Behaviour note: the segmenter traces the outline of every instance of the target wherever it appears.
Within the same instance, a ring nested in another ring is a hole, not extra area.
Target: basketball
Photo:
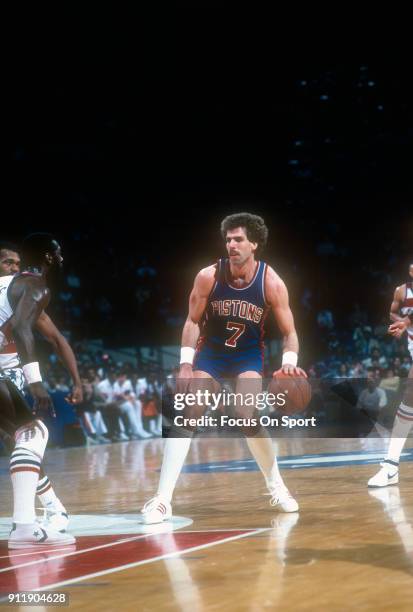
[[[304,411],[311,399],[311,386],[306,378],[302,376],[293,376],[280,371],[272,378],[268,386],[268,392],[276,396],[279,394],[285,394],[285,405],[277,405],[277,408],[284,414],[288,415]]]

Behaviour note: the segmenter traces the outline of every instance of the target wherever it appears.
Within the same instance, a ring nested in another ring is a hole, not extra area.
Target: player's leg
[[[165,443],[163,459],[158,489],[156,496],[147,502],[142,510],[142,515],[144,522],[148,524],[157,523],[170,519],[172,515],[171,501],[176,484],[189,450],[190,445],[194,430],[189,428],[176,428],[172,426],[168,437]],[[208,389],[215,392],[219,387],[219,385],[208,372],[198,370],[193,372],[193,383],[200,389]],[[204,406],[193,406],[190,411],[184,410],[184,416],[188,418],[197,418],[203,415],[204,410]]]
[[[56,494],[51,482],[46,474],[41,464],[36,492],[42,505],[45,510],[43,524],[50,527],[55,530],[64,532],[67,528],[69,522],[69,518],[66,509]],[[33,416],[22,394],[22,386],[25,382],[20,368],[14,368],[8,371],[10,380],[7,383],[12,402],[15,408],[15,421],[17,426],[21,426],[33,420]]]
[[[69,519],[66,509],[56,494],[50,480],[41,465],[38,483],[36,492],[45,511],[44,521],[51,527],[59,531],[65,531],[68,525]],[[4,372],[11,382],[12,387],[9,382],[9,390],[12,396],[13,402],[17,410],[16,416],[20,425],[33,418],[22,395],[25,383],[24,375],[22,368],[9,368]],[[14,392],[16,388],[18,393]]]
[[[410,431],[413,425],[413,365],[409,372],[405,391],[402,401],[397,411],[394,422],[388,449],[386,457],[381,464],[381,468],[368,482],[368,487],[385,487],[391,485],[397,484],[399,480],[399,464],[400,456]]]
[[[13,526],[9,539],[9,548],[25,548],[34,546],[74,544],[75,539],[67,534],[62,534],[52,529],[40,526],[36,519],[34,503],[41,465],[48,438],[48,430],[42,422],[32,417],[23,424],[15,428],[14,437],[15,443],[10,459],[10,472],[13,490]],[[17,422],[22,418],[23,407],[16,403],[13,391],[14,387],[12,383],[2,380],[0,384],[0,411],[2,415],[2,425],[5,426],[5,418]],[[26,404],[23,409],[30,414],[30,409]]]
[[[260,469],[264,476],[268,491],[271,496],[271,505],[285,512],[297,512],[299,508],[297,501],[291,495],[284,483],[280,473],[271,438],[268,433],[261,425],[256,428],[252,429],[246,428],[244,432],[246,436],[246,440],[249,448]],[[237,393],[253,393],[257,394],[262,392],[262,376],[256,371],[245,371],[238,375],[236,389]],[[245,414],[238,416],[253,416],[249,415]]]

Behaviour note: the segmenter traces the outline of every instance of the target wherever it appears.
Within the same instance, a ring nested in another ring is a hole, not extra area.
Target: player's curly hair
[[[42,264],[45,258],[47,252],[52,253],[56,250],[55,239],[51,233],[37,232],[39,233],[33,233],[29,235],[23,240],[22,249],[24,261],[26,266],[37,266]]]
[[[238,213],[230,215],[224,218],[221,224],[221,233],[225,241],[226,237],[227,231],[239,227],[244,227],[249,241],[258,243],[257,252],[258,253],[262,252],[266,245],[268,236],[268,229],[263,218],[257,215],[246,213]]]
[[[19,249],[17,245],[11,242],[4,241],[0,241],[0,252],[5,250],[10,251],[17,253],[19,252]]]

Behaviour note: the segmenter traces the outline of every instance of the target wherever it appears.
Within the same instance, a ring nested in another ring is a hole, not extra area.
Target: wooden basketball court
[[[156,491],[163,446],[163,440],[138,441],[94,447],[49,451],[46,460],[47,472],[72,516],[72,531],[78,538],[74,548],[42,552],[8,551],[6,537],[11,514],[11,489],[6,458],[0,458],[0,529],[1,533],[0,590],[3,596],[9,592],[49,589],[70,594],[70,609],[77,610],[263,610],[411,610],[413,606],[413,450],[406,450],[403,456],[400,485],[370,492],[365,483],[375,471],[383,450],[383,441],[335,440],[287,440],[279,444],[280,467],[286,483],[300,504],[300,513],[280,514],[270,507],[262,477],[243,440],[215,440],[199,439],[194,442],[177,488],[173,507],[175,519],[172,525],[142,527],[136,517],[143,504]]]

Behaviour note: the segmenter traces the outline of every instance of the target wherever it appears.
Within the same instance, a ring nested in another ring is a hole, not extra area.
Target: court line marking
[[[148,559],[127,564],[74,578],[64,581],[55,583],[51,585],[45,585],[33,590],[36,591],[49,590],[55,588],[66,586],[70,584],[80,582],[89,579],[132,568],[162,560],[170,559],[176,557],[192,552],[236,540],[267,531],[271,531],[273,528],[260,528],[254,531],[236,535],[213,542],[192,547],[169,553]]]
[[[89,552],[121,544],[128,543],[139,539],[162,535],[157,533],[148,533],[146,534],[138,534],[130,538],[123,538],[123,539],[83,549],[75,550],[67,550],[66,554],[58,555],[36,560],[18,565],[9,566],[5,568],[0,569],[0,573],[2,573],[13,570],[55,560]],[[30,552],[20,553],[14,554],[12,548],[9,555],[0,557],[0,559],[10,559],[10,553],[13,557],[22,556],[31,556],[41,554],[64,551],[66,549],[56,549],[51,548],[38,550],[34,549]],[[238,531],[249,531],[253,532],[256,528],[242,529],[231,528],[227,529],[196,530],[180,531],[178,533],[209,533]],[[170,534],[177,533],[176,531],[169,531],[162,534]],[[105,537],[103,536],[90,536],[93,537]]]
[[[363,465],[369,465],[383,459],[387,449],[379,449],[371,450],[360,449],[352,451],[347,451],[331,453],[309,454],[278,457],[278,464],[281,469],[290,469],[311,468],[316,469],[326,467],[341,467]],[[223,473],[233,471],[241,472],[246,471],[259,471],[259,468],[254,459],[249,457],[244,459],[228,460],[219,462],[186,464],[182,471],[187,474],[194,474]],[[400,458],[400,462],[409,462],[413,461],[413,449],[404,449]]]
[[[13,570],[55,560],[89,552],[118,545],[127,543],[150,536],[157,535],[159,534],[140,534],[133,537],[120,540],[80,550],[68,551],[67,554],[49,557],[18,565],[10,566],[6,568],[0,569],[0,573],[2,573]],[[53,549],[43,549],[36,552],[32,552],[32,554],[39,554],[47,552],[53,552]],[[68,546],[74,546],[74,544]]]
[[[50,552],[59,552],[67,550],[67,546],[66,548],[53,548],[47,549],[35,550],[31,552],[17,553],[17,549],[7,549],[11,552],[8,555],[0,556],[0,560],[7,559],[9,559],[12,554],[13,558],[27,556],[31,556],[39,554],[42,554]],[[5,541],[7,540],[2,540]]]

